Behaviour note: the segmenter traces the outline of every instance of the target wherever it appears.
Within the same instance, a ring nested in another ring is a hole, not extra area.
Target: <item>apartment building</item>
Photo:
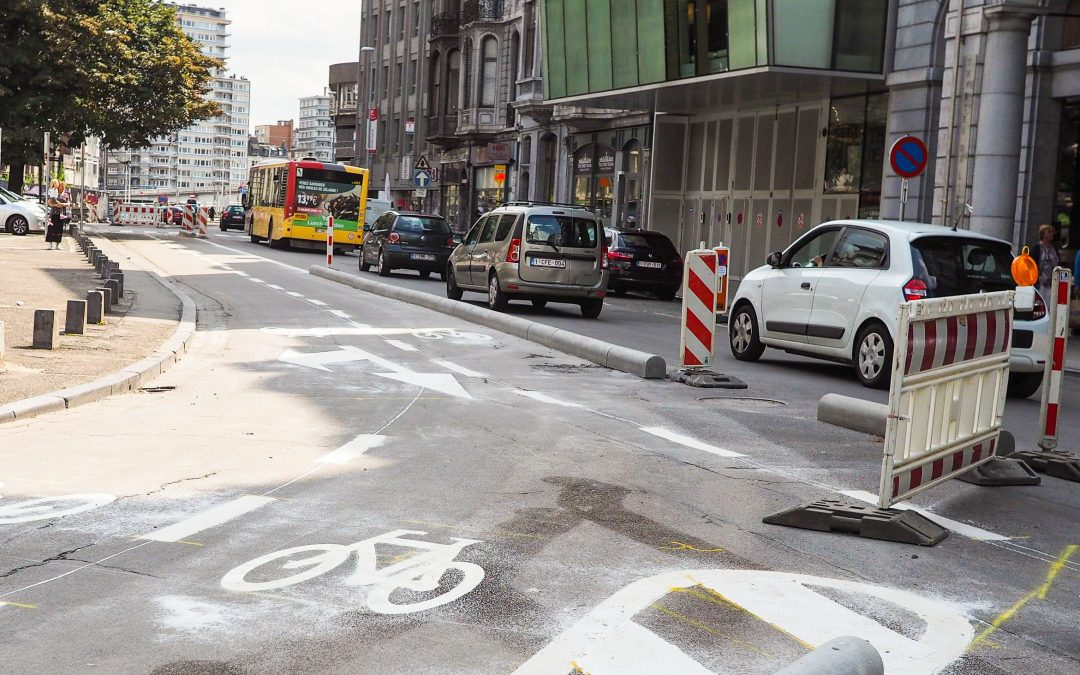
[[[334,131],[334,162],[356,165],[357,123],[358,61],[344,63],[333,64],[329,67],[328,80],[328,88],[333,99],[332,112]]]
[[[264,145],[269,145],[277,147],[292,148],[294,141],[294,124],[293,120],[279,120],[275,124],[257,125],[254,126],[254,136],[259,144]]]
[[[334,124],[333,117],[334,97],[328,88],[322,94],[299,98],[299,113],[294,142],[290,155],[295,159],[312,157],[319,161],[329,163],[334,161]]]

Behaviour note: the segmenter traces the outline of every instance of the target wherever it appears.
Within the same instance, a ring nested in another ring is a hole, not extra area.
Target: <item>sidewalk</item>
[[[71,238],[65,236],[62,250],[48,250],[42,236],[32,234],[24,238],[0,233],[0,321],[4,322],[6,351],[4,364],[0,366],[0,405],[84,383],[112,374],[149,355],[174,333],[182,310],[178,299],[147,273],[124,266],[126,296],[105,319],[105,326],[87,325],[86,335],[61,335],[59,349],[50,351],[31,349],[34,309],[55,309],[62,329],[67,299],[84,299],[87,291],[101,285],[101,281]]]

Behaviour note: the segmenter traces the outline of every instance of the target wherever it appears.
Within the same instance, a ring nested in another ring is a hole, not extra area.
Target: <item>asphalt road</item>
[[[881,445],[867,436],[818,424],[808,412],[821,394],[844,381],[841,369],[778,362],[744,366],[749,392],[703,392],[665,381],[644,381],[416,307],[365,294],[304,273],[317,256],[269,249],[215,233],[209,242],[109,232],[131,259],[186,286],[201,311],[193,351],[148,390],[0,427],[0,619],[5,627],[0,656],[7,672],[241,673],[274,672],[769,673],[836,634],[868,637],[884,651],[889,673],[1010,673],[1072,673],[1080,667],[1080,556],[1074,556],[1079,487],[1053,478],[1036,487],[987,489],[952,481],[914,499],[954,532],[933,549],[762,524],[763,515],[848,490],[876,491]],[[641,335],[671,328],[660,313],[635,332],[630,319],[649,305],[674,314],[675,304],[615,299],[596,323]],[[590,322],[546,311],[545,321]]]

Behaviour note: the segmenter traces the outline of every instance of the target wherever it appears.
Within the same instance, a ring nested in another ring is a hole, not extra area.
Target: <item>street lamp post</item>
[[[371,170],[371,156],[368,150],[370,125],[370,109],[372,98],[373,84],[370,75],[370,57],[364,58],[364,54],[369,54],[375,51],[374,46],[361,46],[360,51],[360,75],[363,79],[365,84],[363,88],[364,96],[363,105],[357,105],[357,124],[362,127],[362,133],[357,136],[361,139],[360,146],[356,150],[362,167]]]

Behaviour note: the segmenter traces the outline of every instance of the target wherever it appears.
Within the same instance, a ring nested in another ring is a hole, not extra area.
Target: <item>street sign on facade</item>
[[[418,170],[430,171],[431,167],[426,155],[421,155],[416,162],[414,168]]]
[[[415,118],[408,118],[405,123],[405,134],[411,134],[415,133]]]
[[[413,177],[412,168],[412,157],[409,155],[403,155],[401,158],[399,168],[400,168],[399,179],[402,180],[408,180]]]
[[[896,141],[892,146],[889,153],[890,165],[895,174],[905,179],[917,178],[925,169],[928,161],[928,154],[926,146],[920,138],[913,136],[904,136]]]
[[[368,122],[367,145],[367,151],[374,154],[377,150],[378,113],[378,108],[373,108],[369,110]]]
[[[418,187],[414,191],[414,196],[417,198],[422,199],[427,196],[427,188]]]
[[[413,179],[414,185],[418,188],[427,188],[431,182],[431,174],[426,170],[419,169],[414,172]]]

